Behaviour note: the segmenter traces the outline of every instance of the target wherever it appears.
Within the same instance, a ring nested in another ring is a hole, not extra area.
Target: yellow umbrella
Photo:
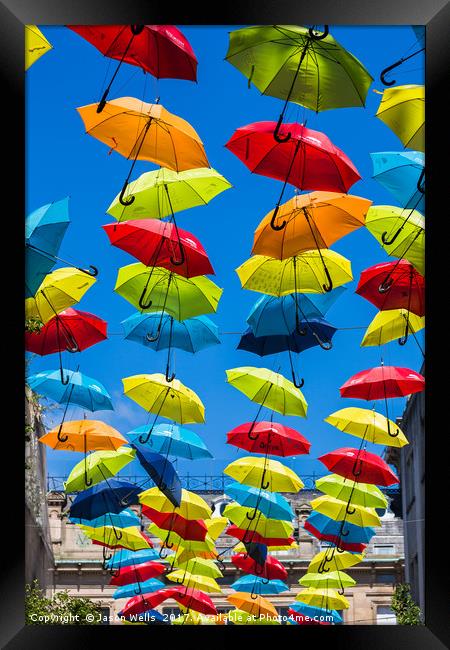
[[[116,475],[119,471],[133,460],[136,454],[135,450],[128,447],[121,447],[116,451],[105,450],[100,451],[96,451],[87,456],[86,460],[80,461],[71,471],[64,485],[64,490],[68,492],[84,491],[87,486],[92,486],[106,479]]]
[[[227,382],[243,393],[252,401],[284,415],[296,415],[302,417],[306,417],[308,405],[301,391],[290,381],[280,374],[266,368],[250,367],[239,367],[226,370]]]
[[[36,25],[25,25],[25,71],[29,68],[43,55],[53,48],[53,47]]]
[[[281,624],[279,620],[275,618],[269,618],[253,615],[241,609],[235,609],[229,611],[227,615],[228,620],[237,625],[277,625]]]
[[[310,573],[322,573],[324,568],[330,571],[337,571],[348,568],[357,564],[362,561],[364,557],[364,553],[351,553],[347,551],[337,552],[336,547],[331,547],[316,554],[309,564],[307,572]]]
[[[184,569],[179,569],[166,575],[167,579],[190,588],[195,588],[207,593],[223,593],[219,585],[214,578],[190,573]]]
[[[174,556],[170,556],[167,561],[173,566],[175,566],[179,569],[182,569],[194,575],[199,576],[199,575],[212,578],[219,578],[224,576],[214,561],[200,557],[196,557],[183,561],[179,561],[179,557],[176,553]]]
[[[227,600],[238,609],[242,610],[253,616],[259,617],[263,615],[269,619],[272,618],[278,618],[278,613],[274,606],[265,598],[261,596],[253,597],[252,599],[252,594],[244,592],[237,592],[227,596]]]
[[[307,573],[298,581],[300,585],[307,587],[320,588],[324,587],[327,588],[342,588],[354,586],[357,582],[349,575],[342,571],[331,571],[333,572],[321,573]]]
[[[324,589],[308,588],[297,594],[295,600],[299,601],[312,606],[321,608],[329,611],[333,609],[338,610],[347,609],[350,605],[348,600],[334,589]]]
[[[273,492],[298,492],[305,486],[296,473],[278,461],[270,459],[251,456],[245,456],[227,465],[223,472],[241,483]]]
[[[120,547],[134,551],[151,548],[151,546],[142,534],[138,526],[123,528],[119,528],[111,526],[92,527],[84,525],[78,524],[79,528],[83,531],[86,536],[92,540],[98,541],[110,548],[115,548]]]
[[[45,324],[58,313],[79,302],[85,293],[96,281],[95,277],[76,268],[67,267],[57,269],[46,276],[39,287],[35,296],[25,299],[25,318],[35,318],[41,321]]]
[[[298,255],[282,260],[260,255],[254,255],[236,269],[243,288],[275,296],[282,296],[294,293],[324,293],[353,279],[350,261],[341,255],[330,249],[321,249],[305,251]],[[324,269],[325,264],[328,274]]]
[[[140,503],[156,510],[162,513],[170,513],[174,512],[184,518],[190,520],[203,519],[211,516],[211,509],[203,498],[197,494],[188,490],[182,489],[182,496],[180,505],[177,509],[157,487],[153,487],[140,493],[139,498]]]
[[[383,415],[372,410],[354,407],[348,407],[339,410],[328,416],[325,421],[342,431],[360,438],[370,443],[379,444],[395,447],[402,447],[409,443],[404,434],[396,424]]]
[[[54,449],[83,452],[97,450],[116,450],[128,442],[117,430],[101,421],[95,420],[77,420],[65,422],[62,426],[58,426],[53,429],[39,438],[39,442],[43,443]]]
[[[316,480],[316,487],[318,490],[343,501],[348,501],[351,497],[351,503],[366,507],[377,508],[387,508],[388,503],[387,499],[378,487],[374,485],[363,483],[358,483],[336,474],[331,474]]]
[[[170,557],[171,561],[178,563],[178,562],[182,565],[187,562],[198,558],[208,560],[213,560],[218,557],[218,552],[214,549],[210,551],[206,551],[192,550],[184,547],[184,540],[182,544],[174,544],[172,549],[176,553]]]
[[[223,513],[232,523],[241,528],[244,528],[250,531],[254,531],[266,538],[280,538],[289,537],[293,533],[294,527],[290,522],[267,518],[258,510],[255,515],[255,509],[241,506],[237,503],[233,502],[225,507]]]
[[[409,312],[405,309],[392,309],[394,310],[379,311],[369,325],[361,342],[361,346],[379,346],[394,340],[404,338],[406,326],[413,335],[425,327],[425,317],[421,317]]]
[[[171,548],[172,543],[179,545],[183,545],[183,548],[194,551],[210,551],[215,549],[214,540],[207,534],[204,541],[185,540],[173,530],[167,531],[169,530],[162,529],[152,523],[146,528],[150,533],[158,538],[169,548]]]
[[[397,135],[405,147],[424,152],[425,148],[425,87],[422,85],[405,85],[388,88],[384,90],[376,115],[381,120]]]
[[[210,518],[204,520],[205,526],[206,524],[208,530],[208,534],[213,540],[217,540],[220,535],[228,524],[228,521],[226,517],[215,517],[208,519]]]
[[[381,522],[379,517],[374,509],[352,504],[350,509],[347,502],[336,499],[327,495],[316,498],[311,501],[311,507],[316,511],[336,521],[347,521],[352,524],[362,527],[381,526]]]

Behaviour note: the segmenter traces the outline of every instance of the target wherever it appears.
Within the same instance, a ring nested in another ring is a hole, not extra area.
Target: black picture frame
[[[20,650],[35,648],[92,648],[95,636],[99,644],[133,642],[180,644],[184,649],[206,643],[231,647],[239,643],[270,647],[284,643],[321,644],[334,648],[437,650],[449,643],[448,606],[448,545],[445,534],[448,505],[448,490],[445,480],[449,474],[448,428],[445,422],[446,387],[445,376],[446,351],[448,346],[444,320],[448,301],[444,224],[448,219],[447,163],[440,164],[440,153],[448,140],[447,107],[444,97],[450,73],[450,4],[444,0],[377,0],[373,2],[366,0],[317,0],[308,3],[289,0],[213,4],[212,8],[185,3],[183,7],[146,1],[82,0],[3,0],[0,9],[3,127],[2,219],[3,235],[2,313],[4,378],[2,420],[2,536],[5,543],[1,567],[0,639],[3,647]],[[334,25],[426,25],[427,242],[426,247],[427,299],[426,486],[426,625],[418,627],[398,626],[359,626],[301,627],[215,627],[81,626],[24,626],[24,602],[23,469],[23,376],[23,292],[24,274],[23,231],[25,169],[24,25],[132,23],[219,24],[324,24]]]

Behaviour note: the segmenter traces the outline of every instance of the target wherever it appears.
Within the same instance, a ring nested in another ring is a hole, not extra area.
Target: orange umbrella
[[[95,450],[115,450],[128,442],[117,430],[101,421],[97,420],[76,420],[74,421],[69,421],[53,429],[40,438],[39,442],[43,443],[54,449],[83,452]]]
[[[270,617],[278,617],[278,613],[274,606],[265,598],[261,596],[256,597],[250,593],[242,592],[237,592],[227,596],[227,600],[237,608],[250,614],[250,615],[258,617],[262,615]]]
[[[316,191],[307,194],[297,195],[282,205],[277,212],[271,211],[261,222],[255,232],[252,254],[264,255],[282,260],[306,250],[328,248],[336,241],[347,234],[364,225],[366,213],[373,202],[364,198],[346,194],[333,192]]]

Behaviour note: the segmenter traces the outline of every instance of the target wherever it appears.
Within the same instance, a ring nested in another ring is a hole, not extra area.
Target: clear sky
[[[206,424],[186,426],[201,435],[215,459],[177,462],[180,474],[220,474],[225,465],[244,453],[226,444],[226,431],[253,419],[258,407],[225,381],[225,369],[247,365],[278,368],[290,379],[288,353],[262,358],[236,348],[250,309],[261,294],[241,289],[235,270],[250,254],[254,230],[260,221],[276,204],[282,183],[250,172],[224,145],[238,127],[261,120],[277,120],[283,103],[247,87],[247,79],[224,59],[228,46],[228,33],[237,26],[181,26],[198,59],[198,84],[181,80],[157,80],[133,66],[123,65],[109,97],[135,96],[151,103],[158,95],[165,108],[190,122],[202,138],[211,165],[234,185],[207,205],[176,214],[179,226],[195,234],[206,248],[217,275],[211,278],[224,290],[217,313],[210,316],[219,326],[222,343],[194,355],[176,350],[176,377],[198,394],[206,407]],[[113,220],[104,213],[128,174],[130,162],[87,134],[75,108],[98,101],[105,83],[117,64],[103,56],[84,39],[62,26],[40,27],[54,47],[26,72],[27,124],[27,212],[70,195],[70,223],[59,255],[80,265],[94,264],[100,271],[98,279],[76,308],[95,313],[108,321],[109,339],[77,355],[64,354],[64,367],[74,369],[80,363],[80,371],[102,382],[112,396],[115,410],[87,414],[87,418],[102,419],[124,433],[149,421],[148,413],[123,395],[121,378],[140,373],[165,372],[166,351],[157,352],[123,339],[121,321],[135,312],[133,307],[113,291],[118,269],[137,260],[111,245],[101,226]],[[276,420],[297,429],[313,443],[309,456],[281,459],[300,475],[327,472],[316,457],[342,446],[358,447],[360,440],[336,430],[322,420],[335,410],[349,406],[371,408],[371,403],[340,398],[339,388],[352,374],[379,364],[382,352],[385,364],[421,369],[422,356],[412,336],[404,348],[394,342],[382,347],[359,347],[364,331],[378,310],[354,292],[361,270],[388,259],[382,248],[364,227],[333,244],[333,249],[351,260],[354,280],[326,316],[338,329],[331,352],[315,347],[295,358],[299,373],[305,380],[303,391],[309,405],[307,418],[275,416]],[[384,90],[378,76],[382,69],[418,47],[411,27],[330,26],[330,34],[364,64],[374,78],[365,108],[346,108],[316,114],[291,103],[285,121],[307,120],[307,127],[323,132],[350,157],[363,179],[351,187],[350,193],[370,199],[374,204],[395,205],[395,199],[373,179],[370,152],[403,150],[401,142],[375,115],[381,97],[372,90]],[[82,458],[79,453],[48,451],[49,474],[63,476]],[[423,83],[423,60],[419,55],[393,74],[398,84]],[[58,355],[32,358],[30,373],[58,368]],[[390,417],[402,415],[404,399],[391,400]],[[157,167],[149,162],[137,162],[133,178]],[[124,475],[143,474],[136,462],[122,470]],[[56,424],[63,410],[49,411],[48,424]],[[67,419],[83,417],[81,409],[70,407]],[[381,454],[382,446],[369,445],[368,449]],[[293,187],[287,186],[285,201],[293,195]]]

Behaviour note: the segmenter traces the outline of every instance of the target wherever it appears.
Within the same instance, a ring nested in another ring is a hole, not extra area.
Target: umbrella
[[[398,484],[399,480],[382,458],[364,449],[346,448],[340,448],[319,457],[318,460],[322,462],[329,470],[360,483],[370,483],[376,485],[387,486]]]
[[[79,302],[88,289],[96,282],[95,277],[87,272],[71,267],[64,267],[56,270],[45,276],[36,293],[33,297],[26,298],[25,303],[25,318],[36,318],[45,324],[58,313]]]
[[[159,528],[170,532],[173,531],[183,539],[195,541],[204,541],[208,531],[207,527],[203,520],[189,520],[184,518],[175,512],[171,513],[162,513],[155,509],[145,505],[143,508],[143,514],[158,526]]]
[[[118,587],[113,594],[114,599],[131,598],[139,594],[147,594],[158,591],[165,587],[165,583],[159,580],[152,578],[143,581],[139,581]]]
[[[422,85],[404,85],[388,88],[383,91],[381,101],[377,111],[376,116],[388,126],[399,138],[404,146],[419,151],[424,152],[425,148],[425,87]]]
[[[39,441],[54,449],[60,449],[70,451],[107,450],[117,450],[123,445],[127,444],[127,440],[114,428],[100,420],[85,420],[70,421],[56,427],[39,438]]]
[[[347,523],[345,527],[342,522],[335,522],[337,529],[335,533],[323,532],[317,529],[307,520],[304,525],[305,530],[322,542],[327,542],[333,546],[337,547],[340,551],[348,551],[352,553],[360,553],[364,551],[368,543],[356,542],[348,540],[349,528],[350,524]],[[370,528],[370,529],[360,527],[360,529],[365,531],[374,529]],[[358,528],[356,525],[354,528]],[[330,519],[329,521],[334,521]]]
[[[114,290],[129,302],[137,309],[167,312],[179,321],[216,311],[223,290],[206,277],[200,276],[189,279],[160,267],[149,268],[140,263],[136,263],[120,268]],[[162,316],[155,336],[159,336],[162,325]]]
[[[299,601],[296,601],[290,605],[290,609],[307,620],[315,622],[323,621],[323,622],[327,621],[339,624],[343,622],[341,615],[335,610],[328,610],[321,608],[311,606]]]
[[[343,477],[336,474],[330,474],[316,480],[316,488],[322,492],[343,501],[351,501],[355,504],[371,508],[379,508],[386,509],[388,504],[387,500],[379,488],[374,485],[361,483],[357,484]]]
[[[262,578],[265,580],[286,580],[288,575],[286,570],[282,563],[278,559],[273,556],[268,555],[265,561],[262,565],[243,553],[232,555],[231,559],[232,563],[239,569],[247,573],[253,574]]]
[[[173,566],[174,566],[196,576],[203,576],[213,578],[219,578],[224,576],[216,565],[214,561],[198,557],[192,558],[181,562],[177,556],[170,556],[167,561]]]
[[[129,527],[125,529],[121,529],[110,525],[99,527],[92,527],[84,525],[79,525],[79,527],[86,536],[94,542],[108,548],[114,548],[119,547],[134,551],[150,548],[152,545],[141,532],[139,527]]]
[[[417,26],[411,25],[417,40],[418,44],[423,46],[414,52],[410,53],[410,48],[407,50],[406,55],[402,57],[397,61],[385,68],[380,74],[380,79],[385,86],[391,86],[397,82],[394,80],[387,80],[386,75],[393,70],[401,66],[405,62],[416,56],[425,50],[425,32],[423,26]]]
[[[180,585],[183,585],[187,588],[197,588],[206,593],[223,593],[219,585],[214,578],[198,575],[194,575],[186,570],[180,569],[170,573],[166,576],[168,580],[175,582]]]
[[[268,549],[267,545],[259,543],[252,541],[248,542],[244,540],[243,542],[234,547],[236,552],[243,553],[255,562],[260,565],[264,565],[265,562],[268,556]]]
[[[274,618],[278,618],[278,613],[274,606],[266,599],[260,595],[252,599],[251,594],[244,592],[237,592],[227,596],[227,600],[238,609],[242,610],[253,616],[259,617],[264,615],[267,619]]]
[[[323,420],[334,426],[344,432],[357,437],[362,438],[363,441],[395,447],[402,447],[409,443],[402,431],[395,423],[381,414],[369,409],[363,409],[355,407],[349,407],[336,411]]]
[[[191,46],[186,38],[178,28],[173,25],[66,25],[71,29],[97,48],[103,55],[120,61],[102,97],[97,109],[98,114],[103,110],[112,84],[123,62],[136,66],[149,73],[158,79],[163,78],[182,79],[192,81],[197,81],[197,60]]]
[[[295,472],[278,461],[265,458],[246,456],[231,463],[222,471],[239,482],[273,492],[297,492],[303,488],[304,484]]]
[[[368,209],[365,226],[382,246],[388,255],[408,260],[422,276],[425,275],[424,249],[425,243],[425,223],[424,218],[417,210],[410,210],[408,214],[401,208],[394,206],[375,206]]]
[[[230,588],[238,592],[244,592],[251,593],[254,597],[258,595],[276,595],[284,592],[289,591],[289,586],[285,583],[278,579],[266,580],[255,575],[245,575],[238,579],[230,585]]]
[[[261,512],[257,512],[257,516],[249,516],[252,512],[252,508],[248,508],[235,503],[230,503],[225,508],[223,514],[227,518],[238,527],[243,528],[245,525],[249,531],[255,531],[264,537],[288,537],[293,534],[294,527],[292,523],[275,519],[266,518]]]
[[[335,547],[321,551],[315,555],[309,564],[307,572],[310,573],[327,573],[344,569],[354,566],[359,563],[364,559],[364,553],[351,553],[347,551],[337,553]],[[325,568],[327,564],[331,565],[325,569]]]
[[[193,588],[185,589],[181,587],[174,587],[169,589],[170,593],[170,597],[177,601],[181,607],[190,610],[208,615],[216,615],[217,611],[210,597],[198,590]]]
[[[379,517],[374,509],[357,505],[353,505],[349,514],[348,503],[334,498],[328,495],[324,495],[311,501],[311,505],[312,509],[337,521],[345,521],[361,527],[381,526],[381,522]]]
[[[138,461],[154,482],[159,490],[164,494],[175,507],[179,506],[181,502],[181,481],[175,469],[168,459],[160,454],[151,451],[133,444],[131,445],[136,451],[136,457]]]
[[[252,427],[252,423],[247,423],[240,425],[227,433],[227,443],[250,452],[255,453],[274,455],[284,457],[297,455],[308,454],[311,444],[304,436],[294,429],[271,421],[260,421]],[[250,430],[253,434],[250,438],[248,434]]]
[[[111,399],[109,394],[101,383],[94,379],[77,371],[71,371],[64,369],[60,370],[50,370],[42,371],[28,377],[27,382],[31,390],[39,393],[61,404],[75,404],[83,408],[94,412],[100,410],[114,410]],[[64,373],[68,373],[65,379]]]
[[[424,214],[425,204],[424,194],[425,190],[425,158],[423,153],[418,151],[401,151],[399,152],[378,152],[370,154],[373,165],[373,178],[389,191],[404,208],[416,209]]]
[[[164,574],[166,570],[166,566],[159,562],[150,561],[120,568],[116,575],[112,577],[109,584],[115,586],[122,586],[134,583],[142,583],[151,578]]]
[[[118,549],[106,563],[106,569],[115,571],[115,575],[120,575],[119,571],[122,571],[124,567],[142,566],[143,563],[155,560],[158,556],[158,552],[152,548],[136,551],[135,552],[123,549]]]
[[[381,263],[362,271],[356,292],[376,306],[380,310],[405,309],[419,316],[425,316],[425,279],[414,267],[411,263],[406,260],[400,259],[399,261]]]
[[[225,493],[231,497],[241,505],[247,507],[256,508],[268,518],[277,519],[291,522],[295,515],[289,503],[280,493],[264,491],[259,488],[253,487],[243,484],[232,482],[225,487]]]
[[[201,496],[188,490],[182,489],[181,494],[181,504],[176,508],[177,514],[186,519],[203,519],[211,516],[211,509]],[[175,512],[175,508],[172,502],[157,488],[151,488],[140,493],[139,500],[143,507],[143,514],[145,514],[145,507],[147,506],[156,510],[162,513],[170,513]]]
[[[150,610],[152,610],[166,600],[172,597],[173,587],[165,587],[157,591],[146,594],[139,594],[128,600],[125,605],[119,613],[120,616],[133,616],[141,614]]]
[[[44,205],[28,215],[25,221],[25,244],[26,258],[25,281],[25,297],[31,297],[35,294],[45,277],[55,265],[62,240],[70,222],[68,208],[69,197],[67,197],[59,201]]]
[[[253,530],[249,531],[248,528],[243,529],[233,524],[226,529],[226,534],[235,538],[241,541],[245,544],[252,542],[266,546],[271,550],[283,550],[292,548],[297,546],[293,537],[266,537]]]
[[[82,518],[71,518],[70,523],[80,524],[94,528],[111,525],[117,528],[124,528],[140,526],[140,519],[136,513],[131,509],[126,509],[118,514],[114,513],[108,513],[97,518],[90,520]]]
[[[130,505],[138,503],[138,496],[142,489],[129,482],[112,478],[101,482],[86,490],[77,494],[70,507],[70,517],[93,519],[109,513],[119,513]]]
[[[162,374],[156,373],[130,376],[122,379],[125,395],[134,401],[147,411],[155,414],[156,416],[145,437],[139,436],[139,442],[144,445],[150,438],[154,426],[159,416],[174,420],[180,424],[191,423],[203,423],[205,420],[204,416],[205,408],[197,394],[179,381],[174,379],[169,383]]]
[[[240,265],[236,270],[243,288],[280,297],[288,294],[301,292],[306,293],[324,293],[353,279],[350,261],[341,255],[330,249],[322,249],[321,251],[311,250],[281,261],[270,257],[258,255],[253,256]]]
[[[100,482],[115,475],[135,458],[135,451],[127,447],[121,447],[117,450],[103,450],[94,452],[87,457],[85,461],[81,461],[73,467],[64,485],[65,492],[75,492],[84,490],[89,486]]]
[[[162,454],[185,458],[192,460],[203,458],[213,458],[202,439],[194,432],[185,428],[174,424],[162,423],[154,427],[150,438],[146,444],[153,451]],[[127,438],[133,443],[138,444],[140,437],[148,433],[148,426],[141,426],[126,434]]]
[[[378,312],[367,328],[360,346],[379,346],[399,338],[399,343],[403,346],[406,342],[408,333],[411,332],[416,340],[415,334],[425,327],[425,318],[416,315],[404,309],[395,309]]]
[[[345,521],[345,526],[342,525],[342,521],[337,521],[317,511],[312,511],[304,524],[304,528],[318,539],[332,543],[340,546],[341,542],[346,542],[347,544],[360,545],[368,544],[372,538],[376,533],[375,529],[371,527],[362,527]]]
[[[164,559],[163,551],[165,548],[177,550],[179,546],[181,546],[188,551],[201,552],[207,551],[208,553],[215,551],[214,541],[207,533],[203,540],[199,540],[185,539],[173,530],[166,531],[152,522],[147,529],[150,534],[158,538],[161,542],[159,557]]]
[[[176,171],[209,166],[203,144],[197,133],[187,121],[171,113],[158,103],[150,104],[132,97],[124,97],[107,102],[103,110],[103,114],[99,116],[96,103],[77,108],[87,133],[102,142],[128,159],[132,159],[131,167],[123,185],[119,200],[122,205],[130,204],[134,199],[133,195],[125,198],[127,187],[137,160],[146,160]]]
[[[334,609],[340,610],[349,608],[350,604],[348,600],[336,590],[330,588],[320,589],[309,587],[296,595],[296,600],[312,606],[320,607],[327,610]]]
[[[177,172],[161,167],[160,169],[142,174],[139,178],[129,184],[128,189],[128,196],[134,196],[134,201],[129,205],[123,206],[120,202],[118,194],[106,212],[119,221],[131,219],[143,219],[154,218],[161,219],[167,216],[173,216],[175,212],[207,204],[216,196],[232,186],[224,177],[215,170],[207,167]]]
[[[346,291],[346,287],[340,286],[328,293],[320,294],[289,294],[280,298],[267,295],[261,296],[253,306],[247,320],[256,337],[274,335],[288,335],[300,328],[300,318],[307,320],[311,318],[323,318],[340,295]]]
[[[133,256],[146,266],[151,267],[155,266],[165,268],[187,278],[211,274],[215,274],[206,252],[199,240],[190,232],[180,229],[173,223],[151,219],[139,219],[110,224],[102,226],[112,244]]]
[[[25,70],[28,70],[41,56],[45,54],[53,48],[52,44],[50,43],[36,25],[24,25],[25,29]]]

